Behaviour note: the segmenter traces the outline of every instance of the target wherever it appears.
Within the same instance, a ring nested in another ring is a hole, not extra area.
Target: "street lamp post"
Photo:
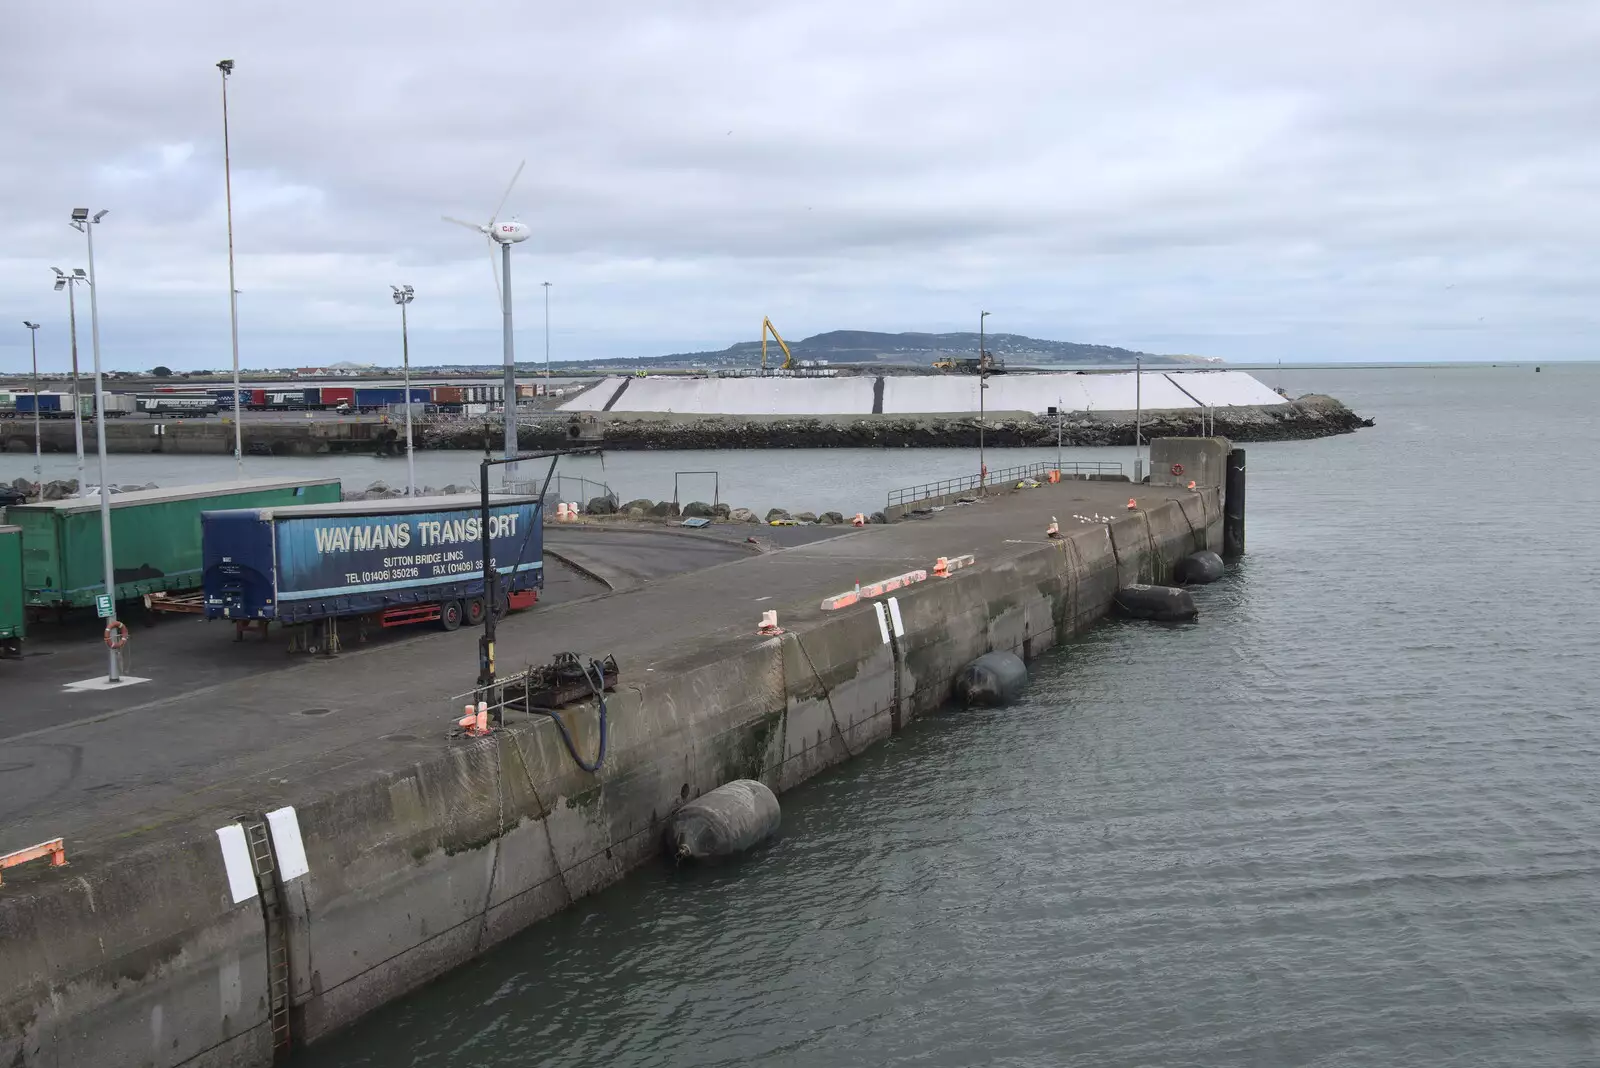
[[[35,467],[35,490],[38,500],[43,501],[42,460],[42,449],[39,382],[37,356],[36,332],[40,328],[40,324],[24,320],[24,326],[30,330],[30,343],[32,358],[33,404],[36,460]]]
[[[75,312],[75,286],[87,283],[87,277],[81,268],[74,269],[70,275],[57,268],[51,268],[57,276],[54,287],[56,291],[67,290],[69,295],[69,324],[72,376],[73,415],[78,493],[83,494],[85,486],[85,454],[82,419]]]
[[[402,315],[403,365],[404,384],[406,449],[408,477],[408,496],[415,497],[416,487],[414,464],[412,410],[412,396],[410,387],[407,306],[414,298],[414,291],[411,285],[391,286],[394,302],[399,305]]]
[[[978,360],[980,407],[980,495],[986,495],[987,471],[985,459],[986,404],[985,392],[987,388],[987,359],[984,343],[984,322],[991,313],[987,311],[980,311],[980,340]]]
[[[549,297],[551,284],[548,280],[542,283],[545,296],[545,345],[547,392],[548,393],[550,374],[550,340]]]
[[[231,203],[231,149],[229,135],[227,93],[228,79],[234,68],[234,60],[226,59],[216,64],[222,75],[222,105],[224,136],[225,189],[227,221],[232,359],[233,411],[236,469],[237,477],[243,479],[242,452],[242,434],[240,392],[240,373],[233,223]]]
[[[100,355],[93,243],[93,226],[99,224],[107,211],[103,210],[90,217],[87,209],[77,208],[72,211],[72,225],[87,236],[88,278],[91,306],[91,331],[95,378],[95,415],[99,470],[100,506],[105,591],[110,611],[107,620],[108,634],[117,622],[116,611],[115,578],[106,460],[106,445],[102,371]],[[120,682],[120,653],[108,643],[108,680],[113,683]]]

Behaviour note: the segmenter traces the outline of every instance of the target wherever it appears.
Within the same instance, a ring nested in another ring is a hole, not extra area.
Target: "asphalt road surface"
[[[82,612],[62,623],[42,622],[30,628],[23,659],[0,661],[0,743],[45,728],[114,713],[161,698],[275,672],[297,670],[314,658],[286,653],[284,633],[273,627],[265,637],[254,631],[238,642],[230,625],[196,616],[146,613],[141,606],[125,614],[131,631],[122,674],[151,681],[113,690],[67,690],[67,685],[106,676],[109,656],[101,640],[102,623]],[[562,604],[752,556],[757,548],[731,535],[649,528],[547,527],[546,577],[540,605]],[[407,641],[439,641],[448,637],[431,623],[369,631],[367,647],[377,647]],[[504,628],[538,627],[539,608],[511,616]],[[356,648],[356,628],[352,620],[340,629],[348,651]]]

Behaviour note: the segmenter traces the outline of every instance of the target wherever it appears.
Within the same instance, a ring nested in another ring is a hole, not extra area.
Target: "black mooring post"
[[[1246,493],[1246,454],[1244,449],[1232,449],[1228,455],[1226,469],[1223,532],[1223,556],[1230,559],[1242,556],[1245,552]]]

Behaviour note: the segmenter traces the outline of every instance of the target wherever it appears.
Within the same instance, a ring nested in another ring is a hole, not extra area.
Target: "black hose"
[[[608,739],[608,719],[606,703],[604,697],[604,669],[591,658],[584,670],[585,677],[598,702],[600,719],[599,724],[600,735],[596,758],[592,763],[586,762],[578,753],[573,739],[567,727],[557,712],[552,709],[543,710],[556,724],[565,746],[575,763],[583,770],[590,773],[596,773],[603,764],[606,756]],[[595,675],[599,676],[599,687],[596,686]]]

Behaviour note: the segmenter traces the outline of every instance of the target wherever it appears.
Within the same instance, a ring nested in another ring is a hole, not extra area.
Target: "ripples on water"
[[[1380,418],[1378,428],[1338,440],[1252,447],[1250,554],[1223,584],[1200,591],[1201,622],[1177,628],[1111,623],[1036,662],[1029,700],[1005,712],[938,715],[786,797],[782,838],[741,865],[675,877],[653,868],[553,919],[303,1057],[303,1065],[559,1066],[798,1065],[1591,1065],[1600,1062],[1600,799],[1594,666],[1600,656],[1595,530],[1600,526],[1600,480],[1588,470],[1600,438],[1584,407],[1600,371],[1289,372],[1290,389],[1326,388]]]

